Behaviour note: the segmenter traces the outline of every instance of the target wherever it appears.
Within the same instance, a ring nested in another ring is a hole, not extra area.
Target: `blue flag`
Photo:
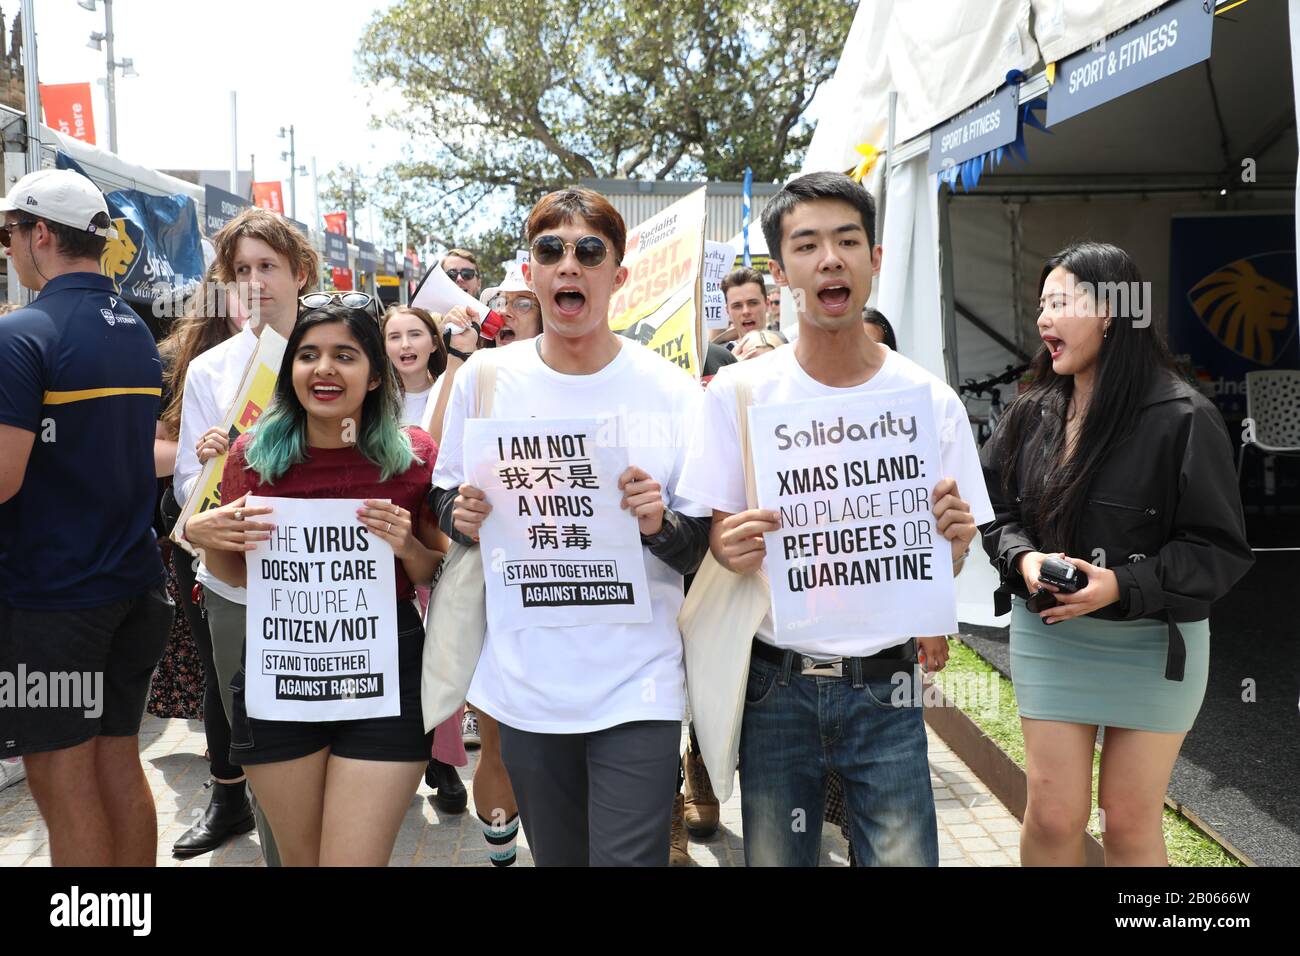
[[[743,263],[746,268],[751,267],[751,261],[749,239],[749,229],[751,216],[752,196],[752,168],[746,166],[743,184],[742,207],[743,223],[742,227],[743,239]]]

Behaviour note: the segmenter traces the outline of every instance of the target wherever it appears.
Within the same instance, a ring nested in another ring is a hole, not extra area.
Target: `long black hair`
[[[256,471],[263,482],[272,483],[295,465],[308,460],[307,415],[295,392],[292,371],[298,349],[307,333],[321,325],[343,323],[369,360],[371,378],[379,378],[379,386],[368,391],[362,405],[360,426],[355,445],[365,458],[381,468],[381,481],[406,471],[416,459],[409,435],[399,424],[402,406],[396,373],[388,359],[379,325],[371,313],[332,302],[301,315],[288,340],[270,406],[257,422],[246,455],[249,467]]]
[[[1066,437],[1065,419],[1074,385],[1073,377],[1055,374],[1047,347],[1040,348],[1031,362],[1032,383],[1006,412],[1001,475],[1004,491],[1011,491],[1024,439],[1034,419],[1041,415],[1047,467],[1041,489],[1022,489],[1040,496],[1035,534],[1043,551],[1071,551],[1087,500],[1090,483],[1112,450],[1128,435],[1138,417],[1142,401],[1152,384],[1173,367],[1166,346],[1151,324],[1151,304],[1135,262],[1125,251],[1111,244],[1082,240],[1066,247],[1044,263],[1039,282],[1040,296],[1050,272],[1061,266],[1080,283],[1087,283],[1099,308],[1109,304],[1111,322],[1098,356],[1095,384],[1072,453],[1063,459]]]

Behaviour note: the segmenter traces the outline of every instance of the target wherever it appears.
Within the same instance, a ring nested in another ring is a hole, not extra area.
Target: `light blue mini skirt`
[[[1011,671],[1021,717],[1169,733],[1185,733],[1192,727],[1205,695],[1208,675],[1210,634],[1208,620],[1178,624],[1187,649],[1183,682],[1164,679],[1169,634],[1165,622],[1148,620],[1108,621],[1082,616],[1048,626],[1019,599],[1014,597],[1010,633]]]

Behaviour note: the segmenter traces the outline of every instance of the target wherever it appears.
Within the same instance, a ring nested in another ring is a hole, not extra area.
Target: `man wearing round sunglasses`
[[[448,251],[444,256],[440,265],[457,285],[472,296],[478,299],[482,286],[482,281],[475,254],[466,249],[456,248]]]
[[[675,479],[684,461],[687,423],[693,418],[701,389],[687,373],[640,344],[612,332],[608,323],[609,301],[629,275],[621,264],[626,236],[623,220],[606,199],[587,189],[571,188],[544,196],[528,217],[529,258],[522,273],[539,303],[546,330],[539,338],[500,350],[493,358],[496,374],[492,417],[588,418],[627,447],[630,466],[617,478],[623,505],[638,521],[652,614],[648,623],[586,624],[577,608],[571,625],[488,631],[468,697],[500,722],[501,751],[536,865],[667,865],[670,818],[676,788],[684,688],[681,636],[675,621],[683,596],[683,576],[696,570],[707,546],[708,510],[675,494]],[[464,430],[483,360],[471,357],[457,378],[446,418],[432,496],[443,529],[471,547],[492,507],[484,492],[466,482]]]

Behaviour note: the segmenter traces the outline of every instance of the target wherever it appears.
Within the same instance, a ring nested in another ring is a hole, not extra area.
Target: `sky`
[[[132,58],[138,77],[116,76],[118,154],[126,160],[157,169],[230,169],[231,160],[230,91],[237,93],[239,168],[247,170],[254,155],[258,180],[283,180],[286,208],[289,203],[287,141],[277,137],[280,127],[295,126],[297,164],[306,166],[310,174],[297,180],[297,218],[307,220],[312,212],[311,160],[315,156],[320,177],[342,162],[376,170],[398,157],[404,137],[393,130],[370,130],[369,119],[401,105],[395,94],[369,91],[355,75],[355,48],[368,20],[389,3],[330,0],[114,0],[115,59]],[[107,149],[108,119],[104,88],[96,82],[106,75],[106,52],[88,48],[91,31],[105,32],[104,2],[92,13],[73,0],[35,0],[38,67],[41,83],[92,82],[97,143]],[[8,27],[19,7],[18,0],[0,0]],[[366,238],[369,218],[363,210],[358,215],[358,234]]]

